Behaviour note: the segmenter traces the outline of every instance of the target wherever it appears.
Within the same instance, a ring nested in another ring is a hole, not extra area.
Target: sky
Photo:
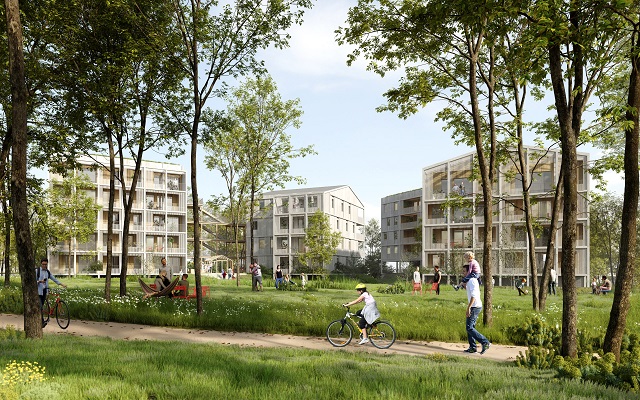
[[[383,197],[421,187],[421,168],[473,151],[470,147],[456,145],[449,132],[444,132],[441,125],[434,122],[435,114],[443,104],[434,103],[404,121],[391,112],[377,113],[375,108],[385,103],[384,92],[396,85],[401,73],[392,73],[383,78],[366,69],[366,61],[359,61],[352,66],[345,64],[350,48],[337,45],[334,31],[345,24],[348,8],[356,4],[356,0],[322,0],[314,2],[314,8],[307,11],[304,23],[289,30],[291,37],[289,48],[282,50],[268,50],[262,54],[269,72],[275,81],[283,100],[299,99],[304,113],[301,128],[289,131],[294,146],[301,147],[313,144],[318,154],[291,161],[290,174],[306,178],[305,185],[289,184],[286,189],[340,185],[349,185],[365,206],[365,220],[380,219],[380,204]],[[208,171],[200,161],[198,169],[198,188],[200,197],[206,201],[213,195],[223,194],[226,188],[217,171]],[[166,160],[159,154],[150,153],[144,157],[152,160],[175,162],[183,165],[186,171],[190,171],[188,154],[176,159]],[[611,175],[612,190],[622,192],[620,178]],[[545,113],[546,104],[532,105],[532,113]],[[199,161],[203,160],[205,152],[199,149]]]

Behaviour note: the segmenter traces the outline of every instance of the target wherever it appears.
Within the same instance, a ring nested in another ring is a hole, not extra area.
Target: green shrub
[[[549,369],[553,366],[556,356],[556,350],[538,346],[530,346],[523,356],[521,352],[516,358],[516,365],[533,369]]]
[[[526,319],[523,324],[506,327],[507,337],[514,343],[519,345],[539,347],[550,349],[556,349],[560,348],[561,338],[561,333],[558,327],[549,326],[540,315],[536,314]]]
[[[379,287],[378,290],[379,293],[390,294],[401,294],[405,292],[404,288],[401,284],[397,283],[396,284],[384,286]]]

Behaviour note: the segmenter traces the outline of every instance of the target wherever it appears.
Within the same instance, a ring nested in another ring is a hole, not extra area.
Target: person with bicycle
[[[365,305],[362,309],[356,312],[356,314],[360,319],[358,325],[362,333],[362,340],[358,343],[361,345],[368,343],[369,341],[366,330],[367,324],[373,324],[381,316],[376,304],[376,302],[372,295],[368,292],[364,283],[359,283],[355,288],[360,294],[356,300],[342,305],[344,307],[349,307],[360,302],[364,301]]]
[[[47,297],[49,289],[49,278],[57,284],[65,288],[68,287],[60,282],[48,269],[48,259],[44,257],[41,261],[41,267],[36,269],[36,273],[38,289],[38,293],[40,300],[42,309]],[[42,318],[42,327],[44,328],[48,323],[44,321],[44,315]]]

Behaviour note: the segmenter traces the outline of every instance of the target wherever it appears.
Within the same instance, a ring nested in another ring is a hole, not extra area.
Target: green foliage
[[[323,270],[325,265],[329,263],[335,254],[342,237],[340,233],[332,230],[329,221],[329,216],[320,210],[308,217],[308,226],[305,230],[305,246],[307,250],[299,255],[300,262],[316,270]]]
[[[538,314],[534,314],[526,319],[520,324],[507,327],[506,332],[507,336],[513,343],[533,347],[539,347],[545,349],[551,350],[552,352],[560,347],[560,342],[561,338],[560,329],[556,326],[549,326],[542,316]]]
[[[402,294],[406,291],[405,290],[403,285],[399,283],[397,283],[390,285],[382,286],[378,288],[378,293],[393,294]]]

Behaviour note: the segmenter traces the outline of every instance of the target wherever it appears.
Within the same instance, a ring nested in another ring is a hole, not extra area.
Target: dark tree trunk
[[[626,114],[626,120],[633,123],[625,132],[625,153],[624,157],[625,179],[624,199],[622,214],[619,265],[615,285],[614,297],[603,347],[604,352],[613,352],[619,362],[620,358],[620,350],[630,304],[630,298],[635,262],[637,217],[639,189],[638,154],[639,146],[639,141],[640,83],[639,69],[640,59],[638,44],[639,26],[635,24],[632,39],[631,63],[632,67],[629,81],[628,110]]]
[[[104,295],[105,300],[109,303],[111,298],[111,289],[113,265],[113,244],[112,240],[113,228],[113,219],[115,196],[115,158],[113,140],[111,132],[107,132],[107,137],[109,153],[109,174],[110,190],[108,202],[108,214],[107,237],[107,259]],[[121,276],[121,283],[123,280]],[[124,235],[123,238],[127,238]]]
[[[12,149],[11,190],[11,199],[19,269],[22,281],[22,286],[24,309],[24,330],[27,338],[42,338],[42,330],[40,308],[40,303],[37,291],[34,256],[33,256],[27,204],[27,106],[28,95],[26,87],[22,27],[20,19],[19,0],[5,0],[5,12],[7,25],[9,64],[12,109],[11,122],[13,140]]]

